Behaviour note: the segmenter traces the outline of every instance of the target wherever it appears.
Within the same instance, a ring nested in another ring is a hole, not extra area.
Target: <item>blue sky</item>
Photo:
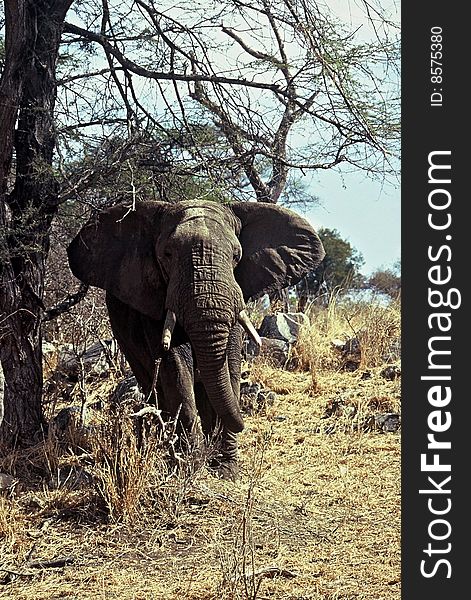
[[[366,178],[364,173],[360,172],[346,174],[342,177],[337,171],[331,170],[315,174],[309,187],[310,192],[319,197],[320,204],[310,208],[305,215],[315,228],[324,227],[338,230],[343,239],[347,240],[363,255],[365,263],[361,271],[365,275],[369,275],[379,268],[390,268],[401,255],[401,202],[400,187]],[[361,26],[357,33],[366,40],[373,35],[370,25],[365,20],[363,3],[349,0],[328,0],[327,4],[342,20],[350,24],[355,28]],[[400,22],[400,2],[396,0],[381,0],[381,4],[395,22]]]
[[[342,238],[347,240],[363,255],[365,263],[361,271],[364,275],[369,275],[379,268],[390,268],[401,255],[401,223],[400,188],[378,181],[367,179],[364,173],[359,172],[342,175],[332,170],[315,175],[308,189],[319,198],[319,204],[309,208],[305,215],[315,228],[324,227],[338,230]]]

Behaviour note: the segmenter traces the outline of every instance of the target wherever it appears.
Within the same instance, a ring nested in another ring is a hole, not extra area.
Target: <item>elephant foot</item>
[[[226,460],[222,457],[217,457],[212,459],[208,466],[209,471],[215,476],[220,479],[232,481],[236,481],[238,474],[238,465],[236,460]]]

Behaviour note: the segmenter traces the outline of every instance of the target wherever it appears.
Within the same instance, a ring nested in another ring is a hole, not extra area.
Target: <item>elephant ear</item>
[[[245,202],[232,204],[232,209],[241,222],[241,230],[239,238],[243,251],[241,260],[234,272],[237,281],[243,291],[245,300],[258,298],[266,293],[270,295],[274,292],[297,283],[309,272],[316,268],[325,256],[325,252],[319,237],[308,221],[288,209],[264,203]]]
[[[117,205],[100,213],[94,217],[83,227],[70,244],[67,250],[71,270],[76,277],[87,284],[99,287],[109,292],[123,302],[144,314],[155,319],[163,318],[166,290],[166,286],[154,253],[155,241],[159,233],[160,220],[165,204],[161,202],[141,202],[132,207],[123,204]]]

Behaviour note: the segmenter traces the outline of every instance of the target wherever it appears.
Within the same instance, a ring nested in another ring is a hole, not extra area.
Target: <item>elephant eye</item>
[[[165,252],[163,253],[166,258],[171,258],[172,254],[170,250],[166,249],[168,250],[163,251]]]

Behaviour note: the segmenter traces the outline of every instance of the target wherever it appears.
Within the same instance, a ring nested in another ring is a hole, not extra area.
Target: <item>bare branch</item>
[[[113,56],[118,60],[122,67],[136,74],[150,79],[171,81],[194,82],[203,82],[232,85],[251,88],[271,91],[282,96],[286,96],[287,92],[277,84],[254,81],[243,78],[235,78],[220,76],[197,74],[185,74],[150,70],[125,57],[120,50],[111,45],[107,37],[97,33],[85,30],[77,26],[70,23],[65,23],[64,28],[66,32],[79,35],[86,39],[97,42]]]
[[[111,69],[107,68],[103,68],[105,69],[96,70],[69,76],[61,79],[57,81],[57,86],[65,85],[81,79],[86,79],[101,75],[105,75],[106,74],[111,73]],[[118,71],[124,70],[118,67],[113,70]]]
[[[246,52],[250,55],[259,60],[268,62],[278,68],[282,65],[274,56],[255,50],[250,47],[231,29],[221,25],[221,30],[227,35],[236,41],[242,48]]]
[[[81,283],[77,291],[73,294],[69,294],[66,298],[56,305],[46,310],[43,316],[42,321],[44,322],[52,320],[56,318],[62,314],[69,311],[71,308],[83,300],[88,292],[89,286],[83,283]]]

